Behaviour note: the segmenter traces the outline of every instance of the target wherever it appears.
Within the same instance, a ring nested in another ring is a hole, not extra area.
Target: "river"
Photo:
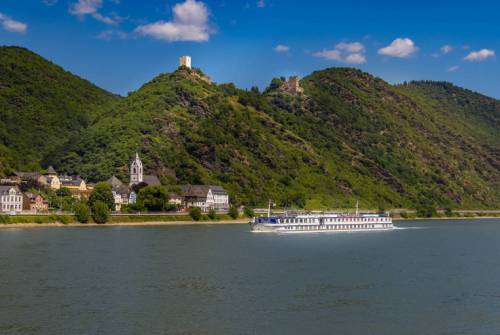
[[[251,233],[247,225],[132,227],[0,229],[0,334],[100,335],[147,334],[410,334],[500,334],[500,219],[397,222],[395,231],[285,235]]]

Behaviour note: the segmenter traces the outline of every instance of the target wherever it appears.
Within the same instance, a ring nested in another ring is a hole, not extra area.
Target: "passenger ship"
[[[355,213],[350,214],[344,213],[332,213],[316,214],[294,215],[271,216],[269,211],[268,217],[255,217],[251,223],[252,231],[259,232],[328,232],[355,231],[374,231],[389,230],[394,228],[392,218],[386,214],[367,214],[359,213],[357,209]]]

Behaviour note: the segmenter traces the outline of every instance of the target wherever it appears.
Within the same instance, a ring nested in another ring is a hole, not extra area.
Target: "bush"
[[[416,213],[418,217],[426,218],[430,218],[437,215],[437,211],[436,210],[433,206],[428,205],[424,205],[417,208],[417,213]]]
[[[141,189],[138,194],[137,202],[143,206],[149,211],[157,212],[165,210],[166,206],[168,203],[168,195],[165,188],[162,186],[148,186]]]
[[[254,211],[253,209],[249,207],[245,207],[244,210],[244,215],[249,218],[253,218],[255,215]]]
[[[92,217],[95,223],[102,224],[108,222],[109,218],[109,208],[107,204],[101,201],[96,201],[93,206],[92,209]]]
[[[210,209],[208,213],[208,218],[211,220],[215,220],[217,218],[216,211],[214,209]]]
[[[201,219],[202,215],[201,209],[197,207],[194,207],[190,209],[189,214],[194,221],[199,221]]]
[[[78,222],[83,224],[88,223],[88,222],[90,218],[90,209],[87,205],[83,203],[80,203],[75,206],[75,216]]]
[[[9,216],[5,215],[1,215],[0,213],[0,223],[5,224],[10,223],[10,221]]]
[[[232,205],[229,209],[228,215],[233,219],[237,219],[239,217],[239,213],[237,208],[233,206]]]

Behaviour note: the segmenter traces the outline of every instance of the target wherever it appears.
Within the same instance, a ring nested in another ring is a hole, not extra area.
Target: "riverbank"
[[[117,227],[150,226],[176,226],[199,225],[209,226],[214,225],[248,224],[251,219],[239,219],[237,220],[206,221],[175,221],[143,222],[112,222],[104,224],[100,224],[90,223],[86,224],[76,223],[72,223],[64,224],[59,222],[53,223],[18,223],[0,224],[0,228],[40,228],[44,227],[65,228],[73,228],[77,227],[81,228],[90,227]]]

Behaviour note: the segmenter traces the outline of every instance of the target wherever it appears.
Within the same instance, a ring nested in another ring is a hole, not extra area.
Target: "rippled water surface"
[[[0,334],[234,334],[500,334],[500,220],[439,221],[398,222],[399,229],[386,232],[372,232],[280,235],[249,233],[249,226],[223,226],[0,229]]]

